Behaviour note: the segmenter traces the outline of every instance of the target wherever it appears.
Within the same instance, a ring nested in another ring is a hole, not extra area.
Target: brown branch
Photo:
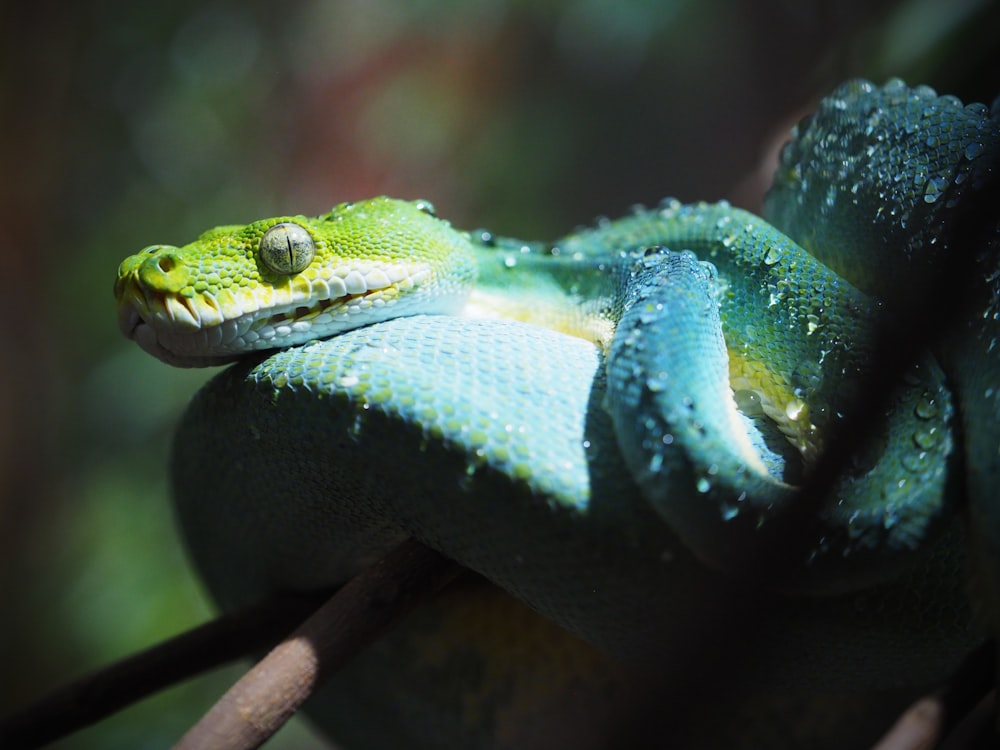
[[[313,612],[316,616],[267,657],[275,668],[274,678],[315,684],[401,618],[426,594],[441,587],[461,569],[417,542],[407,542],[342,588],[343,595],[276,596],[256,604],[227,614],[91,674],[46,697],[0,723],[0,748],[29,748],[47,744],[101,720],[165,688],[232,661],[250,656],[272,646]],[[270,716],[263,725],[255,720],[251,733],[234,732],[233,736],[252,736],[242,747],[256,746],[280,727],[308,695],[307,689],[282,695],[283,701],[273,702],[278,688],[259,683],[256,699],[242,705],[246,716]],[[243,678],[184,740],[188,747],[199,747],[197,729],[204,724],[215,727],[221,704],[236,690],[241,701],[254,690],[244,685],[254,672]],[[319,644],[313,653],[311,643]]]
[[[915,702],[904,712],[886,735],[874,746],[872,750],[932,750],[937,747],[943,736],[944,710],[938,695],[928,695]]]
[[[948,681],[940,690],[920,698],[909,707],[872,750],[926,750],[946,746],[952,748],[996,747],[998,738],[990,717],[996,714],[995,669],[996,643],[991,639],[970,653]]]
[[[248,607],[234,611],[88,675],[31,705],[22,711],[0,722],[0,747],[10,748],[34,747],[51,742],[103,719],[142,699],[174,684],[224,664],[259,652],[275,643],[325,601],[329,594],[306,596],[277,596]]]
[[[293,633],[232,687],[182,739],[176,747],[185,750],[205,748],[239,750],[258,747],[279,729],[324,680],[349,659],[393,626],[416,605],[452,580],[462,568],[416,541],[407,540],[380,561],[354,578]]]

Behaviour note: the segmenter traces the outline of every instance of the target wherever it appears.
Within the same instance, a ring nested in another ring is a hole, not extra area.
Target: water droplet
[[[801,399],[792,399],[785,404],[785,413],[789,420],[795,421],[799,419],[806,405]]]
[[[429,201],[421,199],[417,199],[413,204],[416,209],[431,216],[436,216],[436,211],[434,205]]]
[[[506,268],[514,268],[517,264],[517,257],[509,255],[504,258],[504,264]]]
[[[913,409],[916,416],[922,419],[931,419],[935,417],[939,414],[939,409],[935,400],[929,394],[924,393],[917,402]]]
[[[766,252],[763,259],[764,264],[769,265],[775,265],[781,258],[782,254],[779,248],[772,246],[771,245]]]
[[[737,517],[739,513],[739,507],[728,503],[722,503],[720,507],[721,516],[723,521],[730,521]]]
[[[667,197],[660,201],[659,207],[661,210],[661,214],[665,217],[674,212],[678,211],[682,205],[678,199],[671,197]]]
[[[925,188],[924,201],[927,203],[934,203],[941,197],[948,184],[948,179],[941,177],[936,177],[929,180]]]
[[[931,463],[929,454],[923,450],[917,451],[907,451],[902,455],[900,460],[904,467],[911,471],[918,473],[924,473],[929,468]]]
[[[925,450],[930,450],[934,448],[938,445],[940,438],[939,432],[935,426],[930,428],[916,431],[913,435],[913,440],[918,447]]]
[[[666,372],[660,371],[654,375],[649,376],[646,381],[646,386],[650,392],[662,392],[667,386],[668,380],[668,376]]]
[[[709,492],[711,488],[711,483],[708,478],[703,476],[699,478],[696,482],[696,488],[699,493],[704,494]]]
[[[740,389],[733,392],[734,398],[738,410],[748,417],[760,417],[764,415],[761,396],[757,391],[750,389]]]

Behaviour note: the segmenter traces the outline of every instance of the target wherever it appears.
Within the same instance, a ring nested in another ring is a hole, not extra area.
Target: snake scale
[[[345,747],[454,747],[607,746],[614,711],[633,699],[629,670],[670,662],[690,641],[692,611],[753,587],[769,623],[745,646],[754,692],[879,688],[929,683],[947,673],[977,638],[964,582],[968,548],[981,624],[1000,631],[1000,384],[1000,294],[996,188],[1000,122],[997,113],[894,80],[880,87],[859,80],[842,84],[797,128],[783,152],[762,219],[725,203],[682,205],[672,199],[544,244],[455,229],[427,203],[380,198],[340,205],[320,217],[287,216],[209,230],[187,246],[152,245],[121,263],[115,290],[123,332],[167,363],[193,367],[236,361],[196,395],[177,432],[171,470],[176,512],[193,560],[216,600],[229,609],[274,590],[336,586],[406,537],[414,537],[479,575],[449,590],[338,675],[309,711]],[[880,324],[921,277],[966,260],[960,314],[946,337],[901,366],[887,405],[796,541],[801,552],[778,582],[753,578],[753,561],[781,542],[781,522],[864,387],[880,348]]]

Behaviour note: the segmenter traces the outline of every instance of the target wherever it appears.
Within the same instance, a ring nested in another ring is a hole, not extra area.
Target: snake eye
[[[274,225],[266,231],[260,241],[259,250],[260,259],[269,270],[280,275],[294,275],[308,267],[315,255],[315,242],[307,230],[295,223],[286,222]]]

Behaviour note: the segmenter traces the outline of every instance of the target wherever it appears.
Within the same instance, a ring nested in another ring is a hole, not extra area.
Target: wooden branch
[[[179,741],[178,750],[210,748],[214,750],[244,750],[258,747],[278,730],[322,683],[344,663],[392,627],[417,604],[452,580],[462,569],[455,563],[415,541],[407,540],[383,559],[354,578],[293,633],[232,687],[201,720]]]
[[[0,722],[0,748],[33,748],[58,740],[174,684],[230,662],[253,655],[272,646],[312,613],[316,614],[268,657],[273,679],[299,684],[275,702],[279,689],[268,682],[256,682],[258,692],[251,698],[254,688],[245,686],[253,671],[243,678],[184,740],[185,746],[198,748],[203,724],[212,732],[234,718],[219,708],[235,690],[245,712],[239,720],[253,723],[252,731],[232,734],[253,738],[233,747],[255,747],[278,729],[323,678],[398,621],[424,596],[446,584],[462,568],[416,542],[405,542],[387,557],[355,578],[330,600],[327,595],[276,596],[249,607],[232,612],[86,676]],[[254,716],[271,717],[261,724]],[[210,742],[200,746],[226,747]]]
[[[944,746],[951,748],[995,747],[998,739],[994,722],[998,707],[996,693],[993,689],[995,678],[996,643],[991,639],[970,653],[963,661],[949,681],[938,691],[922,697],[912,704],[873,748],[873,750],[929,750]]]
[[[234,611],[88,675],[0,722],[0,747],[11,748],[36,747],[56,740],[105,718],[142,699],[174,684],[235,660],[249,656],[273,645],[326,600],[328,593],[322,595],[273,597],[251,606]]]

